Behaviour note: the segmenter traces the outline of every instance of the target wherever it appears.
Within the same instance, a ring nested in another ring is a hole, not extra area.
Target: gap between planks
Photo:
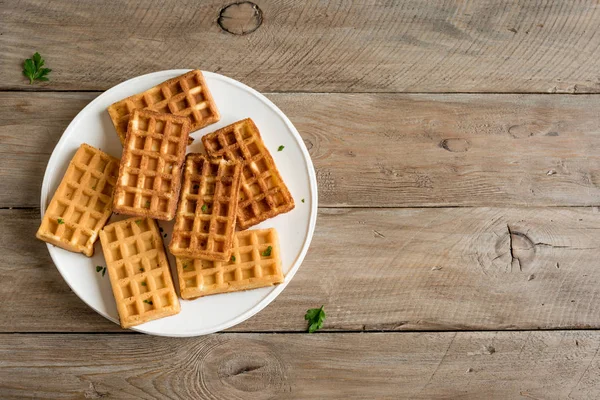
[[[350,92],[346,91],[324,91],[308,90],[304,91],[300,90],[284,90],[280,91],[274,90],[259,92],[264,95],[277,94],[330,94],[335,95],[339,94],[360,95],[385,95],[396,94],[400,95],[404,94],[411,95],[502,95],[508,96],[513,95],[535,95],[558,96],[599,96],[600,92],[558,92],[554,93],[544,92],[530,92],[518,91],[506,92],[488,91],[484,92],[468,91],[449,92],[439,91],[435,92],[411,91],[354,91]],[[104,90],[96,89],[46,89],[42,88],[22,89],[23,88],[16,89],[6,88],[0,90],[0,94],[5,93],[57,93],[61,94],[76,93],[103,93],[112,88]],[[122,83],[137,77],[133,77],[117,84]]]
[[[494,328],[486,329],[458,329],[436,330],[429,329],[419,330],[414,330],[410,329],[404,330],[377,329],[361,330],[337,330],[321,329],[313,333],[306,331],[282,330],[237,330],[233,328],[203,335],[184,337],[171,337],[172,339],[199,338],[204,336],[238,334],[266,335],[270,334],[277,335],[321,335],[326,334],[330,335],[355,334],[410,334],[421,333],[425,334],[446,333],[482,333],[505,332],[561,332],[565,331],[600,332],[600,328],[587,328],[567,329],[558,327],[556,328],[522,329],[518,328],[514,329],[498,329]],[[167,336],[159,336],[126,329],[119,331],[12,331],[0,332],[0,336],[21,335],[106,335],[131,335],[170,338]]]

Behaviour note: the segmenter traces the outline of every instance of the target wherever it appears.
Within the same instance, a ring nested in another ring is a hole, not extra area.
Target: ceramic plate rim
[[[206,71],[201,71],[205,76],[222,80],[247,92],[256,97],[272,110],[281,119],[292,134],[302,153],[305,165],[309,176],[311,205],[308,229],[306,239],[298,256],[285,277],[284,282],[274,287],[272,291],[254,306],[245,312],[211,329],[194,332],[189,332],[178,334],[173,333],[167,334],[147,331],[134,327],[129,329],[154,336],[179,337],[191,337],[200,336],[217,332],[230,328],[248,319],[269,305],[285,288],[293,278],[303,262],[313,237],[316,223],[318,205],[317,184],[316,175],[312,161],[307,149],[298,131],[288,118],[273,102],[256,90],[238,81],[220,74]],[[53,150],[46,167],[42,183],[40,199],[40,219],[44,216],[49,196],[49,191],[51,168],[55,164],[59,154],[67,141],[65,133],[69,131],[72,125],[76,125],[86,112],[96,104],[102,97],[118,90],[124,86],[134,84],[138,81],[156,76],[173,74],[175,76],[191,71],[191,69],[173,69],[154,72],[134,77],[120,83],[101,93],[80,110],[65,129]],[[51,258],[55,267],[60,274],[64,281],[80,300],[103,317],[119,325],[119,321],[98,309],[86,301],[65,277],[59,267],[51,244],[46,243]]]

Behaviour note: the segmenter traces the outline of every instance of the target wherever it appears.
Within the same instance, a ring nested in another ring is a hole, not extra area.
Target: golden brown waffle
[[[148,218],[132,218],[109,224],[100,233],[100,237],[104,255],[122,327],[126,328],[150,321],[179,313],[180,305],[174,286],[167,258],[165,253],[161,236],[155,221]]]
[[[220,293],[239,291],[274,285],[283,282],[284,278],[282,271],[278,237],[275,228],[271,229],[238,231],[234,235],[232,255],[229,261],[224,262],[176,257],[176,261],[181,295],[182,299],[192,299],[197,297]]]
[[[214,159],[210,160],[199,154],[187,154],[183,185],[171,242],[169,248],[173,255],[224,261],[229,260],[236,223],[237,201],[241,172],[241,164],[236,161],[226,161],[222,159]]]
[[[269,152],[266,147],[254,122],[249,117],[202,137],[203,143],[209,156],[217,158],[222,157],[228,160],[239,160],[243,163],[243,167],[237,216],[237,224],[240,229],[246,229],[267,219],[289,211],[294,208],[294,201],[287,187],[281,177]]]
[[[134,95],[115,103],[108,107],[108,111],[122,144],[124,145],[130,117],[135,109],[147,109],[162,113],[171,114],[188,118],[192,132],[220,120],[220,116],[215,103],[205,81],[202,72],[197,69],[183,75],[166,81],[142,93]]]
[[[111,215],[113,206],[113,191],[117,178],[119,160],[87,144],[82,144],[75,154],[69,165],[65,174],[46,211],[36,235],[37,238],[70,251],[83,253],[87,256],[92,256],[94,252],[94,244],[98,237],[98,233]]]
[[[170,220],[174,219],[181,183],[181,170],[183,165],[189,132],[189,123],[187,119],[167,114],[161,114],[145,110],[135,110],[128,129],[128,133],[120,165],[119,176],[115,190],[114,205],[114,211],[123,214],[153,218],[163,220]]]

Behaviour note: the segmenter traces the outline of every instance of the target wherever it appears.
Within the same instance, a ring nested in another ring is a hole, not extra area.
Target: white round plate
[[[296,206],[294,210],[263,222],[251,229],[273,227],[277,229],[280,240],[282,263],[285,280],[281,285],[247,291],[209,296],[189,301],[181,300],[181,312],[177,315],[149,322],[132,329],[145,333],[166,336],[196,336],[215,332],[229,328],[249,318],[265,307],[281,293],[297,271],[306,253],[313,235],[317,212],[317,185],[314,169],[308,152],[297,130],[279,108],[258,92],[239,82],[215,73],[203,72],[221,115],[219,122],[194,132],[191,136],[197,140],[188,148],[188,152],[204,152],[200,139],[205,134],[250,116],[261,132],[262,137],[294,199]],[[48,164],[43,181],[41,199],[41,213],[43,214],[63,176],[70,160],[81,143],[87,143],[117,157],[121,155],[122,147],[106,110],[109,105],[126,97],[146,90],[166,80],[185,73],[190,70],[168,70],[136,77],[120,84],[101,94],[81,111],[68,126],[54,150]],[[57,268],[71,289],[89,306],[108,319],[118,324],[118,315],[108,276],[96,272],[96,266],[106,266],[99,241],[95,246],[95,255],[91,258],[48,245],[49,252]],[[171,239],[172,222],[159,222],[167,235],[164,240],[167,245]],[[169,255],[176,286],[177,282],[174,259]],[[113,215],[110,221],[124,218]],[[283,151],[277,151],[281,144],[285,147]]]

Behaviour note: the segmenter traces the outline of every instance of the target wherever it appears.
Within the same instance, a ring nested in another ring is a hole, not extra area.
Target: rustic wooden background
[[[596,1],[527,0],[399,1],[297,1],[255,0],[256,6],[220,1],[136,1],[0,0],[0,398],[161,398],[254,399],[323,398],[600,399],[600,243],[600,3]],[[222,73],[264,92],[294,122],[309,149],[317,171],[321,206],[315,236],[304,265],[286,290],[264,311],[228,332],[192,339],[157,338],[123,331],[88,308],[69,289],[52,264],[44,244],[33,239],[39,222],[39,192],[46,163],[56,142],[72,118],[99,93],[124,80],[156,70],[191,67]],[[39,50],[53,70],[49,83],[30,85],[20,72],[23,60]],[[323,331],[306,335],[305,310],[323,304],[329,314]]]

